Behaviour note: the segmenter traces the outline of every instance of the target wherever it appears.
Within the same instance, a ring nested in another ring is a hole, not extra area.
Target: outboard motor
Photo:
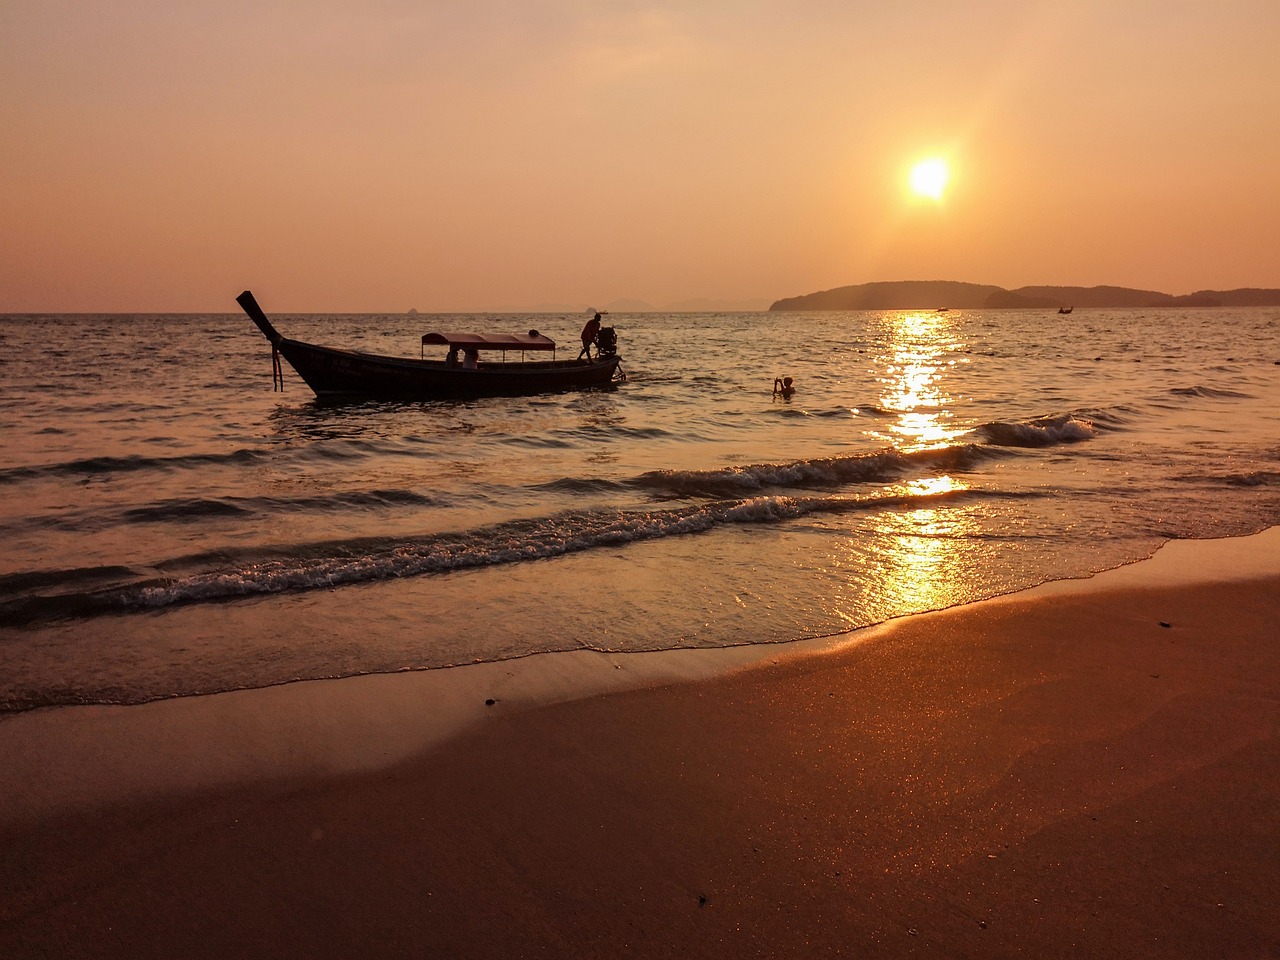
[[[596,340],[599,356],[604,357],[609,357],[614,356],[617,352],[617,335],[614,327],[602,327],[597,334]]]

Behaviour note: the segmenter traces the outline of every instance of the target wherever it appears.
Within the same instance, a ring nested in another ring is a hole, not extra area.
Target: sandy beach
[[[8,779],[0,809],[0,955],[7,957],[1095,957],[1273,957],[1280,954],[1280,788],[1280,530],[1241,540],[1171,543],[1152,560],[1096,577],[901,621],[801,648],[627,658],[570,655],[450,671],[326,682],[126,708],[76,708],[32,713],[0,722],[0,754]]]

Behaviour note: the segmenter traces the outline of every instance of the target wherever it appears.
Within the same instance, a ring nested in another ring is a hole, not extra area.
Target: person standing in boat
[[[591,320],[589,320],[582,330],[581,337],[583,346],[578,359],[585,357],[591,360],[591,347],[595,342],[601,327],[601,314],[597,311]]]

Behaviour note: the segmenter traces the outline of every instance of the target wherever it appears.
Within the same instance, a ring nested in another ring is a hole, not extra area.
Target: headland
[[[1242,307],[1280,305],[1280,289],[1246,288],[1225,291],[1205,290],[1183,295],[1114,286],[1029,286],[1008,290],[997,286],[954,281],[933,280],[862,283],[778,300],[769,307],[770,311],[815,311],[933,309],[941,307],[961,309],[1060,309],[1071,308]]]

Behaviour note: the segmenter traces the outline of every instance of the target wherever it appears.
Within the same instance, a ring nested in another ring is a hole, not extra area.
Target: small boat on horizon
[[[428,400],[500,396],[520,396],[613,386],[623,378],[614,327],[601,328],[594,341],[598,355],[574,360],[524,360],[525,352],[555,352],[555,341],[538,333],[499,335],[434,331],[421,336],[421,358],[385,356],[332,348],[285,338],[277,331],[248,290],[235,299],[272,345],[273,379],[276,389],[283,389],[283,373],[279,357],[283,357],[319,398],[352,398]],[[447,345],[449,352],[445,359],[428,359],[424,354],[427,345]],[[481,351],[500,354],[500,360],[480,360]],[[520,353],[520,360],[507,360],[507,352]]]
[[[1065,307],[1061,307],[1057,310],[1059,314],[1068,314],[1072,313],[1073,306],[1067,306]]]

